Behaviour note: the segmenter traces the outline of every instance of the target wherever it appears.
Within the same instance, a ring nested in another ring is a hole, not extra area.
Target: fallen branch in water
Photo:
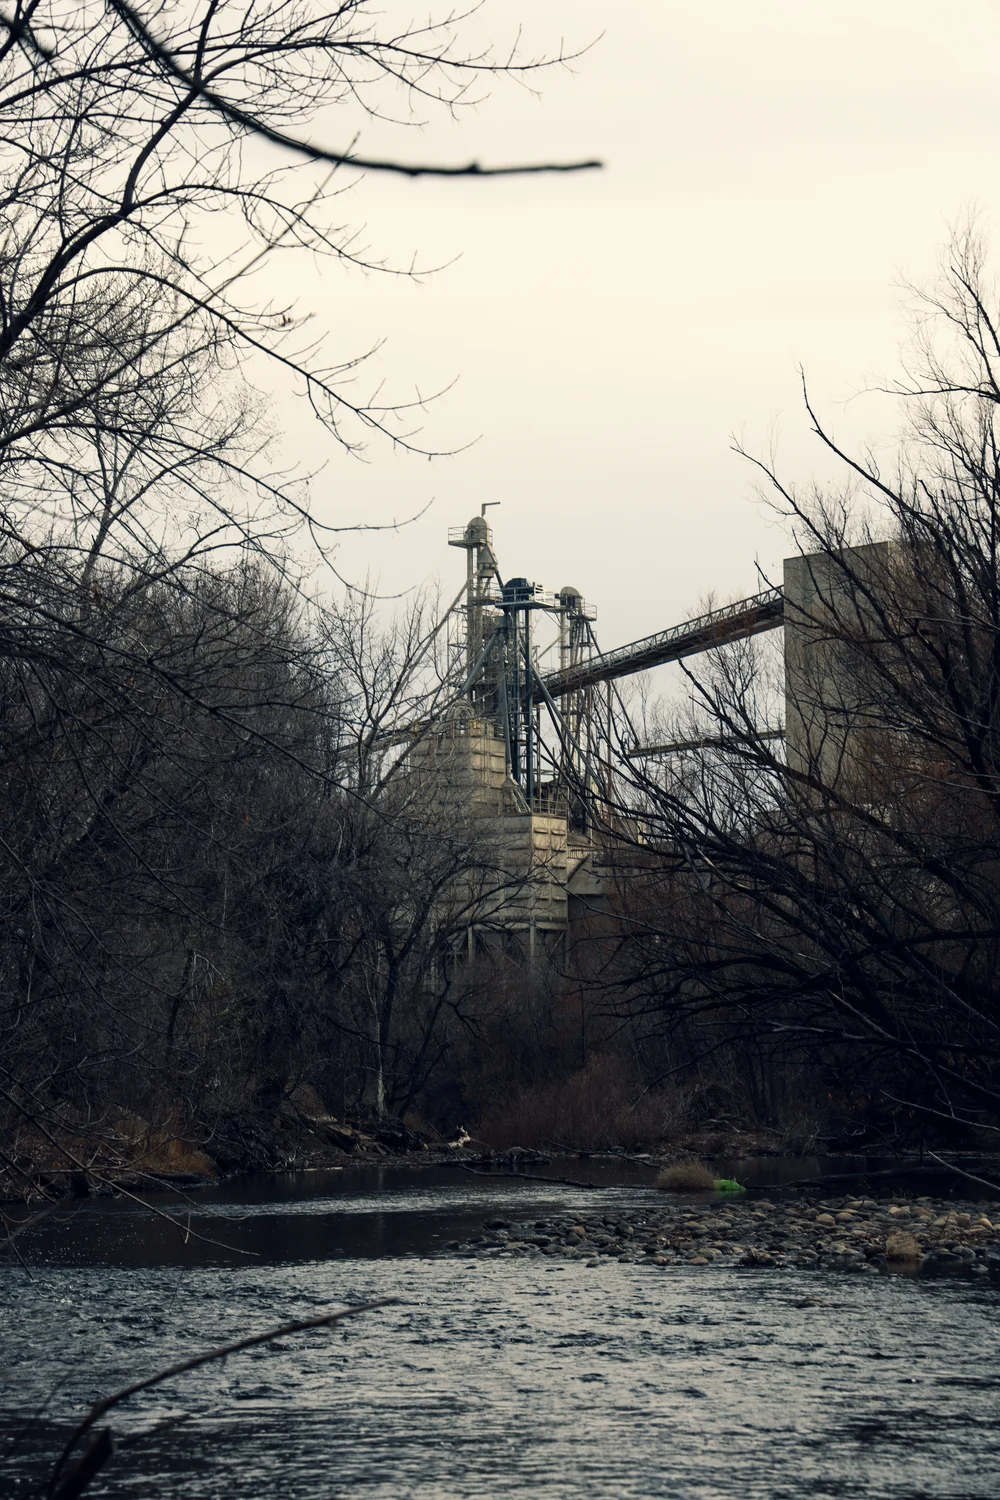
[[[805,1185],[916,1175],[929,1175],[940,1176],[942,1170],[956,1173],[995,1190],[1000,1188],[999,1184],[973,1176],[929,1151],[924,1152],[941,1163],[940,1168],[901,1165],[896,1168],[849,1172],[836,1174],[823,1174],[785,1182],[750,1186],[750,1191],[774,1191]]]
[[[319,1328],[335,1326],[344,1319],[399,1302],[397,1297],[389,1297],[338,1311],[288,1323],[193,1356],[134,1383],[95,1403],[73,1432],[56,1462],[48,1487],[48,1500],[75,1500],[112,1455],[114,1445],[111,1429],[106,1428],[97,1433],[74,1465],[64,1474],[68,1462],[76,1446],[106,1413],[132,1396],[209,1363],[224,1360],[234,1354],[279,1340],[284,1337]]]
[[[585,1189],[599,1189],[602,1184],[585,1183],[571,1179],[559,1177],[538,1176],[532,1173],[513,1171],[483,1171],[456,1161],[455,1165],[473,1175],[490,1178],[516,1178],[536,1182],[549,1183]]]

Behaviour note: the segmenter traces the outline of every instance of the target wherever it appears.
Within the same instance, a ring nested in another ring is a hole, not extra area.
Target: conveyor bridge
[[[567,668],[552,672],[542,678],[545,688],[551,698],[631,675],[646,669],[677,660],[779,627],[784,624],[784,597],[781,588],[773,588],[605,653],[600,653]]]

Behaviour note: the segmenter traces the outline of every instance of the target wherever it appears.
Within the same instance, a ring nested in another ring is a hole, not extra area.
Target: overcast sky
[[[994,0],[849,0],[823,7],[798,0],[647,0],[611,8],[602,0],[488,0],[476,24],[506,43],[522,20],[527,51],[598,41],[573,69],[540,79],[541,98],[501,84],[475,113],[404,136],[372,129],[360,145],[418,159],[505,161],[602,156],[605,170],[576,176],[459,183],[368,178],[344,208],[374,251],[448,267],[419,283],[330,272],[303,292],[332,330],[331,354],[349,355],[384,339],[372,371],[399,397],[457,382],[424,419],[424,441],[441,449],[479,440],[463,454],[429,463],[373,446],[365,464],[333,457],[315,487],[316,508],[331,519],[377,522],[431,508],[397,536],[346,538],[340,560],[350,577],[377,574],[386,592],[439,576],[445,591],[458,589],[464,558],[445,546],[446,531],[491,502],[501,568],[556,588],[572,582],[599,608],[598,633],[605,649],[688,617],[709,592],[721,601],[759,588],[756,563],[777,578],[788,535],[755,496],[753,475],[729,449],[732,433],[764,451],[776,433],[785,472],[801,481],[822,470],[799,408],[797,364],[838,432],[855,438],[892,432],[894,410],[857,391],[895,371],[905,330],[899,279],[930,279],[950,226],[977,206],[986,230],[1000,236],[1000,5]],[[284,416],[290,447],[308,462],[320,456],[299,417]]]

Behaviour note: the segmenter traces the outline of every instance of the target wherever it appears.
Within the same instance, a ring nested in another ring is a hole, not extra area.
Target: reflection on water
[[[374,1168],[355,1171],[265,1175],[233,1181],[183,1199],[174,1194],[149,1194],[149,1201],[171,1218],[159,1217],[138,1203],[127,1200],[91,1200],[75,1204],[18,1241],[36,1263],[85,1265],[101,1262],[121,1266],[159,1265],[237,1265],[249,1255],[273,1263],[428,1254],[451,1239],[463,1239],[479,1231],[485,1216],[510,1213],[543,1215],[580,1202],[581,1190],[548,1182],[486,1176],[452,1169],[433,1169],[417,1174],[402,1168]],[[588,1205],[608,1207],[625,1204],[631,1214],[658,1200],[650,1171],[639,1168],[622,1173],[607,1172],[608,1185],[584,1192]],[[181,1221],[186,1233],[181,1235],[171,1220]],[[585,1180],[599,1182],[598,1173]]]
[[[539,1217],[584,1205],[591,1212],[615,1211],[634,1216],[663,1200],[654,1185],[655,1170],[639,1162],[587,1159],[532,1169],[535,1180],[455,1167],[419,1170],[395,1166],[247,1176],[188,1194],[154,1193],[143,1195],[169,1219],[127,1199],[76,1201],[19,1242],[33,1263],[69,1265],[238,1265],[249,1256],[271,1263],[429,1254],[451,1239],[464,1240],[478,1231],[485,1216]],[[810,1181],[831,1171],[830,1159],[767,1158],[715,1162],[719,1175],[733,1177],[755,1189],[810,1180],[809,1192],[822,1191],[822,1184]],[[970,1186],[946,1172],[908,1178],[918,1192],[938,1194]],[[858,1158],[837,1160],[830,1192],[846,1191],[841,1175],[856,1169],[884,1173],[891,1165]],[[895,1178],[872,1178],[872,1189],[883,1195],[908,1181],[897,1165]],[[561,1176],[587,1186],[575,1187],[554,1180]],[[179,1235],[173,1220],[181,1221],[187,1234]]]
[[[71,1219],[22,1239],[31,1275],[12,1262],[0,1268],[0,1442],[47,1398],[48,1412],[30,1431],[2,1494],[26,1495],[32,1462],[95,1397],[199,1349],[349,1301],[396,1293],[402,1302],[333,1332],[304,1335],[184,1377],[129,1404],[123,1430],[149,1430],[162,1417],[188,1412],[193,1420],[121,1453],[95,1495],[173,1500],[326,1500],[357,1493],[371,1500],[485,1500],[493,1495],[558,1500],[684,1496],[684,1500],[854,1500],[994,1500],[1000,1493],[998,1290],[991,1284],[680,1266],[666,1270],[610,1263],[428,1259],[442,1241],[472,1232],[491,1214],[530,1217],[585,1203],[638,1218],[655,1196],[651,1171],[638,1165],[587,1161],[547,1169],[599,1184],[593,1191],[443,1170],[418,1174],[395,1168],[234,1181],[179,1204],[175,1196],[157,1200],[204,1234],[257,1253],[250,1258],[191,1239],[131,1204],[86,1200]],[[785,1180],[810,1175],[811,1163],[782,1163]]]

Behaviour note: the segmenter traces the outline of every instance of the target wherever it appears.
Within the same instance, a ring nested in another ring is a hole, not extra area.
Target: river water
[[[656,1200],[645,1168],[604,1170],[585,1162],[580,1173],[605,1185],[590,1190],[448,1172],[315,1174],[232,1183],[186,1202],[156,1200],[183,1222],[183,1233],[135,1205],[87,1200],[70,1216],[18,1241],[27,1269],[8,1259],[0,1274],[0,1441],[20,1440],[0,1482],[3,1494],[23,1495],[69,1421],[100,1395],[198,1350],[345,1303],[395,1295],[398,1305],[191,1373],[121,1407],[115,1431],[135,1437],[88,1494],[181,1500],[328,1500],[349,1495],[371,1500],[487,1500],[491,1497],[683,1497],[687,1500],[884,1500],[996,1500],[1000,1493],[1000,1291],[991,1283],[736,1268],[436,1258],[437,1247],[471,1233],[492,1213],[528,1218],[578,1206],[620,1212],[636,1223]],[[180,1415],[186,1421],[158,1433],[156,1423]]]

